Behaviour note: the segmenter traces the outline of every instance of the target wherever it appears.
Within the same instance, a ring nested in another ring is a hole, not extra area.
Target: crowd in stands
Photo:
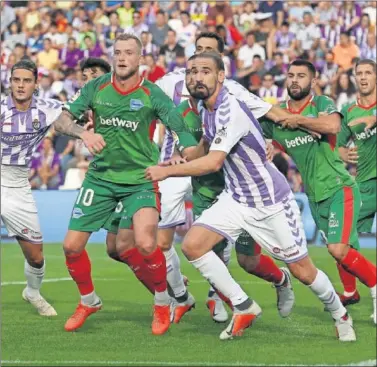
[[[352,68],[358,58],[376,59],[376,1],[360,1],[163,1],[1,1],[1,90],[2,98],[8,91],[11,66],[24,57],[28,57],[39,66],[39,97],[44,98],[56,98],[63,102],[71,98],[83,84],[79,61],[89,57],[100,57],[111,63],[113,42],[117,35],[126,32],[134,33],[141,39],[143,46],[143,60],[140,70],[142,77],[154,82],[166,73],[185,66],[186,60],[195,52],[195,38],[202,31],[216,32],[223,37],[226,46],[224,58],[227,77],[236,79],[249,90],[272,104],[277,104],[287,97],[285,86],[287,65],[296,58],[303,58],[311,61],[317,68],[319,82],[314,93],[328,95],[334,99],[338,108],[355,98],[356,91]],[[51,131],[48,137],[42,142],[31,165],[30,178],[33,188],[58,188],[63,182],[68,169],[74,167],[80,168],[84,175],[91,158],[89,152],[79,142]],[[294,192],[302,191],[302,182],[294,164],[284,153],[276,151],[275,162],[286,174]]]

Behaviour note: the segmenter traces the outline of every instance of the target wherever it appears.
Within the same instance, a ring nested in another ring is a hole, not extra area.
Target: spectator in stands
[[[268,72],[263,75],[262,81],[262,85],[258,92],[259,96],[260,97],[265,101],[271,104],[275,105],[283,101],[285,96],[284,91],[284,89],[277,86],[274,82],[274,76],[269,72]]]
[[[84,21],[88,20],[88,16],[84,7],[80,7],[75,9],[75,13],[76,13],[72,22],[72,26],[77,30],[79,30],[81,27]]]
[[[185,53],[184,48],[177,43],[176,34],[177,33],[173,30],[169,30],[168,33],[167,37],[167,41],[165,45],[161,47],[159,55],[159,60],[158,64],[163,67],[169,67],[170,64],[174,62],[177,56],[185,56]]]
[[[313,22],[313,17],[311,12],[305,12],[303,16],[303,22],[302,26],[297,35],[297,39],[298,41],[297,45],[298,49],[303,51],[314,50],[318,48],[321,35],[319,27]]]
[[[329,23],[331,19],[334,19],[336,24],[337,24],[338,13],[332,2],[328,1],[320,1],[315,9],[314,22],[318,25],[322,27],[323,27]]]
[[[376,1],[368,1],[365,8],[363,9],[363,13],[368,14],[371,22],[371,26],[375,28],[376,24],[377,12],[377,5]]]
[[[94,43],[92,38],[90,36],[86,36],[84,39],[84,41],[86,48],[83,53],[85,58],[92,57],[97,57],[97,58],[101,57],[104,53],[102,48],[99,42]]]
[[[38,65],[39,67],[43,67],[49,70],[51,70],[57,66],[59,62],[59,54],[57,50],[52,48],[52,43],[50,39],[49,38],[45,38],[43,42],[44,47],[43,51],[39,52],[37,56]]]
[[[294,49],[295,45],[294,41],[296,37],[294,33],[289,31],[290,26],[288,22],[283,22],[281,26],[272,38],[272,47],[268,49],[270,59],[274,53],[279,52],[284,55],[284,61],[288,63],[288,55],[289,51]]]
[[[20,61],[22,58],[26,56],[26,45],[25,45],[21,43],[17,43],[14,48],[12,53],[14,54],[16,58],[16,62]]]
[[[261,2],[260,2],[258,11],[262,13],[272,13],[272,16],[273,24],[279,28],[282,24],[284,20],[284,15],[283,2],[281,1],[263,1]]]
[[[41,23],[41,14],[39,10],[39,5],[37,1],[29,1],[28,3],[28,7],[25,19],[25,26],[27,30],[31,30],[35,27],[34,26],[40,23]]]
[[[144,32],[148,32],[149,30],[148,26],[144,23],[142,21],[142,17],[140,11],[135,11],[133,14],[133,25],[130,27],[126,28],[125,32],[133,34],[140,38],[143,31]]]
[[[369,33],[367,37],[367,40],[366,45],[364,45],[361,49],[361,58],[365,58],[375,60],[377,59],[376,39],[376,34],[374,33]]]
[[[328,49],[332,49],[339,43],[341,31],[341,27],[339,23],[338,25],[337,17],[333,17],[329,19],[329,24],[322,26],[321,33],[320,48],[326,53]]]
[[[2,1],[0,2],[1,16],[0,28],[1,34],[1,39],[3,39],[3,35],[6,30],[8,29],[9,25],[15,21],[16,20],[16,16],[15,11],[13,8],[8,5],[6,1]]]
[[[120,27],[119,22],[119,18],[118,13],[114,12],[111,12],[109,16],[110,26],[105,28],[104,31],[105,44],[108,49],[112,47],[115,40],[117,34],[119,33],[123,33],[125,31]]]
[[[101,4],[102,8],[103,6],[104,11],[108,13],[116,11],[121,7],[122,3],[122,1],[102,1]]]
[[[375,32],[371,32],[372,28],[370,24],[370,20],[368,15],[367,14],[363,14],[361,18],[361,22],[358,25],[353,28],[351,33],[353,38],[354,38],[356,44],[361,48],[362,48],[366,45],[367,41],[367,37],[369,33],[373,33]]]
[[[297,34],[301,24],[303,20],[304,13],[308,12],[312,14],[314,13],[312,8],[311,7],[308,2],[304,1],[289,1],[287,5],[288,5],[288,21],[290,25],[290,31],[295,34]]]
[[[141,40],[142,46],[142,55],[145,56],[148,54],[152,54],[154,58],[157,58],[158,56],[158,49],[156,45],[151,42],[152,38],[152,34],[148,32],[142,32],[140,40]]]
[[[4,47],[9,48],[7,49],[13,50],[15,46],[17,43],[26,44],[26,34],[21,31],[21,26],[19,22],[15,21],[10,24],[9,29],[4,35]]]
[[[257,95],[259,94],[259,90],[262,85],[262,81],[264,76],[267,72],[264,65],[264,61],[261,57],[260,55],[255,55],[253,58],[252,65],[250,69],[250,71],[251,71],[247,77],[248,79],[248,84],[247,86],[250,91]]]
[[[47,73],[43,74],[42,74],[39,81],[39,98],[43,99],[52,98],[54,97],[54,93],[53,93],[51,88],[52,82],[51,76]]]
[[[238,24],[237,24],[242,33],[246,34],[250,31],[254,31],[256,28],[256,19],[255,21],[256,15],[255,10],[254,3],[250,1],[246,1],[245,3],[241,5],[240,10],[241,8],[241,13],[238,19]]]
[[[178,28],[177,33],[177,38],[179,45],[180,45],[184,48],[185,48],[195,43],[195,36],[197,28],[197,26],[191,22],[190,15],[188,12],[184,11],[183,10],[180,14],[181,22],[182,22],[182,26]]]
[[[143,73],[143,77],[152,82],[154,82],[161,78],[161,77],[165,75],[165,70],[161,66],[157,65],[153,54],[149,54],[145,55],[145,62],[147,66],[147,68]]]
[[[214,21],[216,25],[217,24],[223,24],[227,26],[231,25],[233,22],[233,13],[232,8],[228,3],[222,2],[214,2],[209,8],[208,10],[207,21]]]
[[[103,9],[101,8],[103,7],[96,7],[95,12],[95,14],[93,18],[93,23],[96,27],[97,26],[100,24],[103,26],[107,27],[110,25],[110,21],[108,16],[105,14]],[[124,8],[121,8],[117,10],[119,11],[120,10]],[[120,19],[119,13],[118,11],[118,14],[118,15]]]
[[[125,29],[132,26],[133,22],[133,15],[135,11],[135,9],[132,5],[132,1],[123,1],[123,6],[118,8],[116,11],[119,17],[119,23],[121,28]]]
[[[167,24],[166,20],[166,16],[164,12],[160,10],[160,11],[157,12],[156,17],[156,23],[150,25],[149,30],[150,32],[153,36],[152,42],[159,48],[163,46],[167,37],[168,32],[170,28]]]
[[[237,58],[237,66],[239,70],[247,68],[251,66],[253,62],[253,56],[258,55],[265,61],[266,57],[265,49],[261,46],[255,42],[255,34],[252,32],[248,32],[246,36],[246,44],[242,46],[239,50]]]
[[[274,82],[279,88],[283,88],[285,84],[287,71],[288,69],[288,65],[284,63],[283,56],[284,55],[280,52],[276,52],[273,57],[273,65],[269,71],[274,78]]]
[[[60,164],[60,160],[59,156],[55,151],[53,145],[52,139],[48,137],[45,137],[42,143],[42,147],[38,161],[35,165],[38,175],[31,180],[31,184],[33,188],[46,189],[57,189],[61,183]]]
[[[43,41],[42,28],[41,24],[36,24],[33,28],[30,35],[27,40],[26,45],[30,52],[38,52],[43,50]]]
[[[265,52],[266,55],[267,53],[267,49],[268,47],[272,47],[271,41],[274,34],[276,30],[275,31],[274,24],[272,18],[272,13],[268,13],[266,14],[261,14],[257,19],[257,27],[254,33],[255,37],[255,42],[264,48]]]
[[[191,16],[191,21],[198,27],[200,27],[200,25],[205,23],[208,14],[208,10],[209,6],[207,2],[199,0],[199,1],[192,2],[189,9],[189,13]]]
[[[44,38],[48,38],[50,39],[52,43],[52,47],[56,49],[61,49],[66,45],[68,40],[68,36],[64,33],[62,32],[58,32],[58,28],[56,23],[52,22],[49,29],[49,32],[44,35]]]
[[[340,111],[344,105],[356,98],[356,88],[353,82],[352,82],[349,73],[344,72],[339,75],[336,83],[333,94],[332,96],[336,103],[337,109]]]
[[[361,19],[362,12],[360,6],[357,2],[351,1],[345,1],[343,2],[342,2],[339,10],[338,19],[339,24],[342,26],[344,31],[351,31],[354,27],[358,25]]]
[[[349,70],[352,66],[352,59],[360,56],[360,51],[358,46],[351,42],[350,37],[350,33],[345,31],[341,32],[339,43],[332,49],[334,56],[334,62],[345,71]]]
[[[83,57],[83,51],[78,48],[77,45],[75,38],[71,37],[68,40],[67,46],[60,50],[59,53],[60,66],[64,71],[68,68],[76,68],[79,62]]]
[[[90,37],[95,45],[97,41],[97,37],[93,29],[93,25],[91,21],[89,20],[84,20],[81,25],[79,34],[78,35],[78,43],[79,47],[82,51],[86,49],[85,39],[86,37]]]
[[[324,94],[330,96],[332,87],[337,81],[337,79],[338,65],[334,63],[334,55],[332,51],[330,51],[326,54],[325,59],[325,63],[321,74],[317,84],[319,85],[322,90]]]

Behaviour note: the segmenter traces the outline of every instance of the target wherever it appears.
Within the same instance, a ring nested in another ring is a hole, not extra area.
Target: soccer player
[[[33,94],[37,94],[38,86],[37,82],[38,72],[36,65],[29,60],[21,60],[12,67],[10,82],[10,95],[1,101],[1,218],[5,225],[10,236],[15,236],[25,256],[25,265],[24,270],[27,281],[27,285],[22,294],[23,299],[33,305],[41,316],[57,316],[55,309],[41,296],[40,291],[45,272],[46,263],[43,254],[43,242],[35,202],[32,195],[28,177],[28,166],[35,148],[47,133],[51,125],[61,112],[61,104],[57,101],[49,99],[37,99]],[[78,134],[89,147],[93,144],[93,134],[86,132],[82,135]],[[61,127],[54,125],[56,131],[63,132]],[[83,129],[79,127],[78,131],[82,133]]]
[[[259,275],[261,278],[273,283],[277,291],[278,300],[277,304],[279,312],[282,317],[286,317],[290,314],[294,304],[294,296],[289,273],[285,268],[279,269],[271,258],[261,253],[261,247],[253,241],[251,237],[244,231],[237,241],[235,246],[239,263],[248,273]],[[208,208],[214,203],[218,195],[220,195],[224,188],[224,176],[222,172],[217,172],[211,174],[199,177],[192,177],[193,199],[193,212],[196,219]],[[194,94],[195,82],[191,70],[194,60],[189,60],[187,64],[185,82],[190,94],[190,98],[180,103],[169,115],[169,120],[174,119],[181,119],[187,128],[194,136],[198,143],[203,135],[202,122],[197,109],[197,101],[191,95]],[[221,312],[221,308],[217,307],[214,301],[210,296],[207,305],[211,312],[213,319],[218,322],[224,322],[228,319],[228,315]],[[224,261],[223,251],[227,248],[227,241],[223,240],[214,247],[213,251]],[[167,160],[166,165],[171,164]],[[225,301],[232,307],[229,301]]]
[[[85,59],[80,62],[80,69],[82,74],[82,78],[84,83],[85,84],[91,80],[110,72],[111,71],[111,67],[109,63],[104,60],[100,58],[96,58],[90,57],[86,59]]]
[[[275,140],[291,156],[301,174],[309,201],[312,214],[318,228],[326,241],[328,250],[338,263],[338,267],[355,276],[370,289],[373,300],[374,316],[376,308],[376,266],[369,261],[359,252],[359,245],[357,227],[361,203],[359,188],[344,166],[338,154],[336,135],[341,129],[341,117],[331,99],[325,96],[316,96],[311,93],[316,82],[315,75],[316,71],[312,63],[302,60],[296,60],[290,64],[288,71],[287,86],[290,99],[281,105],[295,115],[284,120],[279,125],[266,121],[262,125],[266,137]],[[314,138],[298,128],[302,127],[308,128],[321,134],[321,138]],[[373,177],[373,167],[368,164],[368,176],[360,176],[369,178]],[[351,111],[346,113],[346,119],[350,115]],[[376,154],[368,150],[369,154]],[[363,64],[361,71],[365,68]]]
[[[214,287],[231,300],[234,307],[233,317],[229,325],[220,335],[220,339],[228,339],[241,334],[261,313],[260,307],[250,299],[232,277],[223,262],[212,252],[213,246],[225,238],[234,242],[244,229],[273,256],[286,263],[293,275],[310,288],[329,310],[334,320],[339,341],[356,341],[351,318],[347,313],[327,276],[313,265],[307,251],[306,242],[298,206],[285,178],[266,158],[265,143],[260,125],[245,104],[227,91],[224,86],[225,74],[224,64],[217,53],[204,53],[192,57],[194,63],[191,70],[195,81],[193,97],[201,100],[197,106],[203,122],[203,137],[197,147],[189,147],[183,150],[194,151],[198,158],[187,163],[164,167],[149,167],[146,171],[146,176],[151,180],[162,180],[170,176],[200,176],[218,171],[223,168],[225,180],[225,189],[214,204],[201,215],[188,232],[183,242],[182,249],[188,259]],[[184,148],[186,143],[179,142]]]
[[[167,279],[177,298],[184,302],[187,292],[180,269],[180,261],[175,249],[172,245],[176,226],[185,222],[186,217],[184,199],[192,190],[190,177],[172,177],[160,182],[160,189],[162,196],[162,208],[158,234],[158,244],[165,254],[168,270]],[[288,114],[282,110],[265,102],[248,91],[234,80],[226,79],[224,84],[231,93],[244,102],[257,119],[264,116],[275,120]],[[169,73],[155,83],[173,100],[175,106],[190,97],[185,82],[185,68]],[[251,256],[243,258],[245,268],[252,270],[254,274],[265,279],[272,273],[272,281],[279,285],[284,280],[285,276],[267,256],[262,258],[259,267]],[[203,32],[196,38],[196,55],[208,51],[213,51],[222,55],[224,51],[224,40],[215,33]],[[208,294],[207,305],[214,320],[218,322],[227,320],[228,316],[225,307],[217,294],[211,286]],[[167,130],[161,151],[161,162],[168,161],[174,155],[174,138],[170,131]],[[176,308],[176,320],[191,306],[186,301],[186,305]],[[224,250],[223,258],[227,264],[230,259],[230,246]],[[255,250],[259,249],[256,245]]]
[[[376,212],[377,187],[376,170],[376,100],[377,91],[376,84],[376,61],[365,59],[357,62],[355,69],[355,75],[359,96],[357,101],[347,104],[342,110],[343,117],[341,130],[338,136],[340,157],[347,163],[352,164],[356,164],[357,170],[356,181],[359,186],[362,204],[357,224],[357,231],[360,233],[370,233],[372,228],[373,222]],[[358,291],[356,289],[356,279],[353,275],[346,272],[340,267],[345,292],[341,297],[343,304],[347,305],[359,302],[360,298]],[[348,147],[352,140],[355,147]],[[374,320],[376,320],[376,315],[374,312]]]
[[[91,275],[91,264],[85,248],[91,233],[100,229],[111,216],[120,200],[124,209],[117,236],[117,250],[121,253],[120,257],[132,268],[141,281],[153,289],[155,300],[152,333],[158,335],[165,333],[170,325],[170,299],[167,292],[165,258],[156,244],[157,223],[159,219],[160,201],[157,183],[150,182],[144,178],[144,169],[158,161],[158,150],[152,139],[156,119],[166,122],[167,114],[174,106],[171,100],[155,85],[139,77],[139,67],[142,45],[135,35],[123,34],[117,37],[114,46],[113,72],[92,80],[83,87],[79,96],[73,101],[69,102],[57,122],[61,125],[73,126],[75,119],[79,119],[86,110],[91,109],[95,117],[94,123],[95,129],[104,140],[93,147],[96,154],[91,163],[73,209],[68,232],[64,241],[64,249],[68,271],[78,287],[81,297],[79,304],[74,313],[65,324],[65,329],[72,332],[83,325],[87,317],[101,309],[102,302],[95,292]]]

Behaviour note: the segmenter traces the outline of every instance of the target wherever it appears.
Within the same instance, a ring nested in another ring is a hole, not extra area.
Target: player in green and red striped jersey
[[[174,106],[173,102],[154,84],[139,78],[139,66],[142,46],[137,36],[126,34],[119,35],[114,44],[114,72],[106,74],[87,83],[73,101],[69,102],[58,120],[60,124],[70,126],[89,109],[94,112],[94,131],[104,139],[105,147],[98,146],[73,209],[68,232],[64,241],[64,247],[67,267],[80,292],[81,300],[75,312],[65,324],[66,331],[72,331],[81,327],[89,316],[99,310],[103,304],[95,292],[91,276],[91,265],[85,246],[92,232],[97,231],[104,226],[121,200],[124,209],[117,236],[117,250],[121,259],[133,269],[138,279],[154,292],[155,300],[152,333],[158,335],[166,332],[170,324],[170,298],[167,293],[165,257],[156,244],[156,239],[160,202],[157,184],[144,179],[144,172],[147,167],[158,162],[159,152],[152,139],[155,122],[158,118],[165,124],[169,112]],[[186,136],[175,130],[180,139],[192,139],[194,146],[196,142],[189,132]]]
[[[376,123],[377,98],[376,75],[376,61],[366,59],[358,62],[355,68],[355,75],[359,96],[358,100],[348,104],[342,109],[343,118],[342,121],[342,129],[338,136],[340,157],[347,163],[356,164],[357,170],[356,181],[359,186],[362,204],[357,225],[357,229],[359,233],[367,233],[371,231],[376,211],[377,190],[376,143],[376,134],[377,130]],[[344,288],[344,293],[341,298],[344,305],[358,303],[360,299],[359,293],[356,288],[356,278],[343,271],[342,281]],[[353,147],[348,146],[351,142],[355,143]]]
[[[345,168],[339,156],[336,141],[336,135],[339,131],[341,126],[341,118],[332,100],[324,96],[315,96],[310,93],[316,82],[315,75],[316,70],[312,64],[303,60],[297,60],[290,64],[288,71],[287,86],[290,100],[283,103],[281,107],[288,109],[293,115],[282,120],[280,125],[267,121],[262,124],[265,135],[279,143],[284,150],[293,158],[302,177],[314,220],[326,241],[329,253],[333,256],[341,267],[358,278],[361,282],[370,288],[373,300],[374,312],[376,308],[376,267],[357,251],[359,247],[357,225],[361,202],[358,186]],[[319,133],[320,137],[313,136],[300,128],[307,129]]]

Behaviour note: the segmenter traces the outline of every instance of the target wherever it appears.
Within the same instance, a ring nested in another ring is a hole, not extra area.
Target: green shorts
[[[249,256],[259,255],[261,251],[260,247],[247,232],[243,232],[237,240],[235,247],[237,253]],[[195,219],[199,217],[202,213],[205,210],[212,206],[216,199],[209,198],[197,192],[193,192],[193,211]],[[221,252],[226,248],[228,242],[225,238],[215,246],[212,250],[217,254]]]
[[[87,174],[81,188],[73,209],[69,225],[70,230],[89,232],[95,232],[102,228],[111,229],[115,233],[114,223],[114,219],[119,219],[118,227],[128,229],[132,227],[132,218],[135,213],[142,208],[147,207],[151,207],[156,208],[160,213],[160,195],[157,185],[152,182],[136,185],[117,184],[102,180]],[[120,219],[119,214],[122,214]]]
[[[361,202],[359,189],[356,184],[350,187],[344,187],[327,199],[317,203],[309,201],[312,215],[315,222],[323,237],[327,244],[333,244],[342,243],[351,245],[355,249],[360,250],[357,228],[357,223],[359,215]]]
[[[374,178],[369,180],[359,183],[359,188],[361,196],[361,200],[362,204],[360,210],[359,218],[357,226],[358,233],[369,233],[371,232],[377,208],[376,209],[377,189],[377,179]]]

